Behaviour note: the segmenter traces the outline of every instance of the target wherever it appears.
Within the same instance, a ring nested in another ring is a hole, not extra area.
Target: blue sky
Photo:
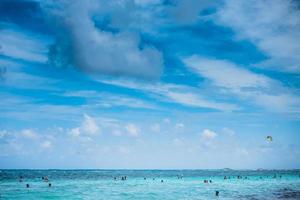
[[[300,64],[300,13],[298,1],[286,0],[261,1],[257,0],[242,1],[238,0],[203,1],[191,0],[125,0],[107,1],[101,0],[75,1],[63,0],[57,1],[1,0],[0,8],[0,168],[147,168],[174,169],[183,168],[190,169],[223,168],[249,169],[264,168],[300,168]],[[268,135],[273,136],[273,143],[266,140]]]

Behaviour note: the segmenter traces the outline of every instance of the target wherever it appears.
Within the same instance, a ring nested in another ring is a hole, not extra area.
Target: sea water
[[[89,199],[93,200],[97,199],[110,200],[172,200],[176,199],[183,200],[205,200],[209,199],[230,200],[236,199],[249,200],[300,199],[300,170],[282,171],[257,171],[215,170],[0,170],[0,199],[14,199],[12,200],[24,199],[28,200],[35,199]],[[41,179],[48,176],[49,183]],[[212,182],[204,183],[204,179]],[[216,196],[216,191],[219,191],[219,196]],[[20,183],[20,176],[24,177]],[[29,184],[30,188],[26,188],[26,184]],[[126,180],[121,179],[126,176]],[[226,175],[227,179],[223,179]],[[236,176],[240,176],[239,180]],[[51,187],[48,186],[51,182]]]

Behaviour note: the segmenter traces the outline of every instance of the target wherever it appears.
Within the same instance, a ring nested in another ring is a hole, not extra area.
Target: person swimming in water
[[[26,188],[29,188],[30,187],[29,184],[26,184]]]
[[[47,176],[43,177],[42,178],[42,179],[44,182],[48,182],[49,180]]]
[[[219,196],[219,191],[216,191],[215,194],[215,196]]]
[[[50,182],[48,185],[48,187],[51,187],[52,186]]]

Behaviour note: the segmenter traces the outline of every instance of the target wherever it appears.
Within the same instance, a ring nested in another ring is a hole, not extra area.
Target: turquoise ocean
[[[152,200],[156,199],[163,200],[204,200],[215,199],[234,200],[238,199],[245,200],[253,200],[300,199],[300,170],[281,171],[267,170],[244,170],[240,171],[234,170],[0,170],[0,199],[10,199],[15,200],[22,199],[26,200],[37,199],[89,199],[93,200],[97,199],[110,200]],[[47,177],[49,181],[44,181],[41,177]],[[219,196],[216,196],[216,191],[219,191]],[[29,183],[29,189],[25,186]],[[203,182],[208,179],[208,183]],[[20,176],[23,177],[20,182]]]

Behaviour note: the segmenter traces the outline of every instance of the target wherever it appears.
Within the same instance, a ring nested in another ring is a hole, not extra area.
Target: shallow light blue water
[[[195,200],[218,199],[222,200],[245,199],[253,200],[258,199],[266,200],[283,199],[300,199],[300,171],[244,171],[222,170],[1,170],[0,175],[0,199],[80,199],[127,200],[125,199],[138,200],[142,199],[146,200],[159,199],[165,200],[178,199]],[[50,181],[44,182],[41,177],[47,176]],[[212,183],[203,183],[204,179],[212,180]],[[19,182],[19,176],[24,176],[23,182]],[[121,180],[121,176],[127,176],[127,180]],[[214,196],[216,191],[219,191],[219,197]],[[31,187],[26,188],[27,182]],[[224,180],[224,176],[231,178]],[[237,180],[238,175],[243,177]],[[53,185],[48,187],[49,182]]]

